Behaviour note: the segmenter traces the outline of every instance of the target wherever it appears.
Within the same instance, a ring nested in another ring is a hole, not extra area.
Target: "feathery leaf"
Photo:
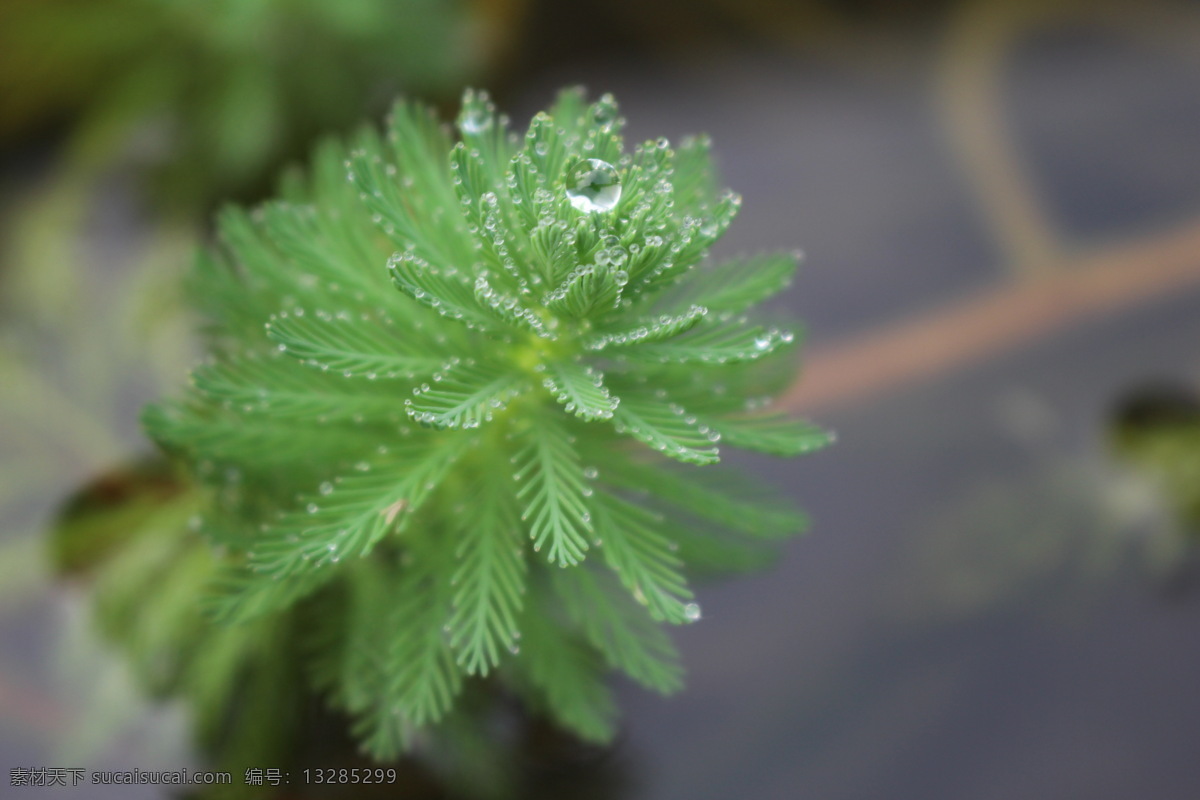
[[[316,492],[302,497],[297,509],[284,513],[276,523],[266,526],[250,558],[253,569],[275,577],[284,577],[336,564],[345,557],[356,558],[368,555],[380,539],[391,530],[403,529],[411,515],[423,504],[470,443],[469,439],[444,437],[430,447],[405,459],[393,454],[378,463],[363,460],[355,465],[354,471],[343,478],[323,483]]]
[[[815,451],[831,444],[835,439],[834,434],[816,427],[804,421],[792,419],[779,415],[725,417],[711,420],[711,426],[720,432],[723,441],[734,446],[778,456],[791,457]]]
[[[668,468],[640,460],[608,453],[593,458],[602,467],[598,476],[601,483],[624,490],[644,493],[649,502],[726,529],[754,537],[775,538],[796,534],[807,528],[807,517],[762,488],[761,483],[752,483],[730,468],[719,466],[700,474],[689,471]],[[690,523],[679,527],[694,527]]]
[[[528,613],[522,619],[524,654],[516,660],[520,669],[538,690],[544,703],[559,722],[585,740],[604,743],[612,738],[614,728],[615,706],[610,692],[603,681],[603,662],[582,643],[571,638],[544,613]],[[546,598],[539,606],[545,608],[548,602]]]
[[[302,465],[327,467],[370,450],[377,440],[377,431],[326,426],[314,428],[303,436],[297,436],[296,425],[267,419],[256,420],[252,426],[236,414],[183,404],[164,403],[147,409],[142,416],[142,422],[151,437],[166,448],[182,450],[198,461],[207,460],[234,464],[246,470],[278,470],[285,467],[295,470]]]
[[[491,329],[495,319],[481,307],[476,297],[473,281],[452,267],[444,268],[437,267],[413,252],[401,252],[393,255],[388,261],[387,266],[395,286],[413,299],[444,317],[460,321],[469,327],[485,331]]]
[[[614,413],[614,419],[618,432],[624,432],[662,453],[677,460],[701,465],[715,463],[719,460],[719,449],[713,444],[718,437],[704,431],[694,418],[682,407],[674,403],[666,404],[650,400],[637,394],[618,390],[621,401]]]
[[[464,361],[453,358],[426,383],[413,390],[413,397],[405,400],[407,413],[421,424],[437,428],[474,428],[492,420],[495,412],[503,408],[509,400],[521,392],[524,380],[512,372],[495,365],[480,364],[471,359]]]
[[[449,594],[448,568],[452,563],[445,553],[437,553],[431,548],[411,558],[392,578],[392,589],[383,610],[388,624],[376,643],[378,676],[375,680],[381,689],[360,717],[357,729],[371,751],[379,758],[394,757],[406,742],[408,726],[421,727],[437,721],[445,715],[462,686],[462,676],[442,629],[448,608]]]
[[[677,363],[727,364],[762,359],[794,341],[794,336],[791,332],[746,325],[718,323],[702,326],[686,335],[665,341],[642,344],[621,353],[628,358],[642,360]]]
[[[678,314],[666,314],[653,318],[635,321],[635,326],[620,331],[608,332],[587,341],[583,344],[587,349],[599,351],[609,347],[626,347],[669,339],[692,329],[704,319],[708,311],[704,306],[693,305]]]
[[[667,633],[618,586],[613,590],[590,569],[582,568],[557,572],[552,575],[556,592],[570,618],[580,627],[588,641],[601,653],[612,668],[618,669],[646,688],[668,694],[682,689],[683,670],[679,662],[679,654]]]
[[[523,538],[511,491],[489,477],[482,479],[473,500],[458,518],[460,538],[456,553],[460,562],[450,582],[456,587],[453,598],[453,611],[448,624],[451,632],[450,643],[457,653],[457,663],[469,674],[487,675],[489,670],[500,664],[500,650],[516,649],[517,619],[522,609],[526,567],[523,552]]]
[[[597,493],[596,532],[603,544],[602,549],[605,560],[640,604],[645,606],[655,619],[677,624],[691,622],[698,618],[698,607],[688,602],[693,596],[681,571],[682,564],[673,551],[672,544],[661,531],[662,518],[654,513],[608,494]]]
[[[546,369],[543,384],[567,410],[585,421],[611,419],[619,401],[609,393],[603,382],[603,375],[592,367],[573,361],[562,361],[549,364]]]
[[[367,391],[351,386],[339,376],[335,377],[304,368],[293,361],[276,358],[242,358],[199,367],[193,373],[192,379],[197,390],[208,399],[218,402],[226,409],[251,414],[269,415],[273,419],[300,419],[318,422],[357,422],[367,419],[394,421],[403,420],[403,406],[400,400],[377,390]]]
[[[582,561],[588,548],[588,538],[593,531],[588,496],[593,492],[587,485],[583,467],[566,431],[555,419],[547,418],[529,429],[524,435],[528,442],[515,458],[516,470],[513,477],[519,484],[515,497],[525,505],[520,519],[528,522],[534,550],[539,551],[548,543],[547,559],[564,567]]]
[[[769,254],[744,259],[725,264],[697,269],[692,279],[681,286],[675,302],[681,305],[702,305],[715,314],[738,314],[778,293],[789,286],[796,270],[796,257],[788,254]]]
[[[288,354],[311,366],[341,374],[346,377],[361,376],[369,379],[405,377],[409,379],[435,371],[442,362],[427,350],[420,351],[394,334],[392,320],[355,320],[345,313],[325,320],[315,315],[297,318],[285,313],[267,323],[267,334]]]

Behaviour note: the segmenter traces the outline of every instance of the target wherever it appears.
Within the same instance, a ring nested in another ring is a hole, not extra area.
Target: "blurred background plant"
[[[63,148],[65,181],[79,184],[124,164],[144,172],[157,209],[187,214],[206,211],[215,202],[261,194],[285,159],[301,157],[317,135],[347,130],[365,115],[379,115],[400,91],[435,97],[456,96],[463,82],[475,76],[498,55],[507,20],[519,4],[464,0],[348,0],[332,4],[317,0],[105,0],[14,0],[0,8],[0,136],[9,141],[67,119],[71,128]]]
[[[520,3],[461,0],[223,0],[217,3],[188,0],[14,0],[0,7],[0,142],[13,143],[54,132],[61,134],[47,178],[14,209],[0,261],[9,263],[8,291],[21,296],[24,311],[41,311],[49,321],[70,307],[80,263],[95,264],[92,250],[77,241],[94,216],[97,191],[130,182],[137,208],[172,238],[194,238],[217,202],[261,197],[284,162],[301,157],[318,135],[349,130],[365,116],[378,115],[399,92],[438,98],[456,96],[463,82],[477,76],[499,56]],[[180,261],[173,252],[158,267],[169,274]]]
[[[951,621],[965,622],[1034,605],[1050,619],[1071,621],[1086,613],[1122,575],[1131,575],[1171,597],[1191,590],[1199,576],[1200,534],[1200,409],[1195,391],[1183,383],[1138,387],[1113,408],[1105,451],[1055,452],[1046,446],[1062,433],[1062,422],[1028,396],[1011,396],[1008,402],[1010,415],[1041,416],[1052,430],[1041,431],[1025,445],[1043,450],[1036,469],[1018,475],[975,482],[960,496],[946,498],[930,517],[918,519],[904,553],[908,562],[905,581],[895,587],[897,616],[909,624],[938,626]]]

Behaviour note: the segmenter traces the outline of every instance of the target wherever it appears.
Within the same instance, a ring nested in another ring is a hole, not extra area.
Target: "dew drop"
[[[620,199],[622,192],[620,177],[615,167],[602,159],[583,159],[566,174],[566,194],[571,205],[577,210],[587,213],[604,212],[612,210]]]
[[[689,603],[684,608],[684,615],[687,621],[692,622],[698,621],[701,617],[701,610],[699,605],[695,603]]]
[[[481,134],[492,126],[492,117],[483,108],[471,108],[463,113],[459,121],[459,125],[462,132],[468,134]]]
[[[332,482],[326,481],[321,483],[319,487],[319,491],[321,495],[328,495],[332,493],[334,488]]]
[[[617,119],[617,109],[615,101],[611,94],[605,94],[594,107],[592,115],[594,123],[602,128],[606,128],[612,125]]]
[[[604,250],[597,254],[596,261],[599,265],[603,259],[603,265],[607,265],[618,269],[627,263],[629,256],[628,251],[623,247],[616,245]]]

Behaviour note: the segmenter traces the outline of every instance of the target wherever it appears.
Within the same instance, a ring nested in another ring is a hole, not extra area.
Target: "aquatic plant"
[[[224,555],[211,607],[219,622],[238,623],[303,607],[314,685],[357,720],[357,733],[374,757],[391,757],[449,712],[470,676],[490,676],[585,739],[604,741],[612,735],[615,711],[604,677],[613,669],[661,693],[679,689],[683,672],[664,624],[694,623],[701,614],[684,572],[761,564],[764,543],[803,528],[804,517],[717,461],[726,446],[791,457],[826,445],[828,433],[768,409],[769,399],[793,381],[797,365],[793,330],[749,318],[749,309],[790,284],[795,255],[758,255],[714,265],[705,256],[740,209],[739,196],[717,190],[706,137],[651,141],[625,152],[619,110],[609,95],[589,105],[578,90],[565,92],[519,136],[483,93],[466,92],[455,134],[419,105],[398,103],[383,134],[365,129],[348,144],[326,143],[317,150],[310,174],[288,174],[279,199],[249,211],[231,207],[219,217],[220,245],[199,258],[189,293],[206,320],[209,354],[183,399],[149,407],[145,426],[168,451],[182,455],[212,490],[212,504],[196,525]]]

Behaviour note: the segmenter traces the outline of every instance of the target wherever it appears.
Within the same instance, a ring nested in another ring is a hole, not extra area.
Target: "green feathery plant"
[[[224,555],[212,608],[218,620],[234,624],[304,605],[315,686],[357,719],[358,733],[374,757],[390,757],[447,714],[468,677],[499,674],[503,684],[584,738],[602,741],[612,736],[614,708],[603,679],[610,668],[663,693],[682,685],[677,653],[659,623],[684,624],[701,616],[684,573],[760,563],[758,544],[802,529],[805,518],[716,464],[725,445],[782,456],[806,453],[829,442],[827,433],[763,408],[795,377],[794,333],[747,317],[746,310],[789,285],[794,255],[761,255],[714,266],[704,258],[741,206],[737,194],[716,192],[707,138],[690,138],[674,149],[664,138],[624,152],[617,106],[609,95],[589,106],[580,91],[567,91],[519,137],[483,94],[467,92],[454,135],[424,108],[400,102],[383,134],[361,131],[348,149],[330,142],[318,149],[310,175],[287,175],[280,199],[249,212],[229,208],[219,219],[220,247],[199,259],[190,293],[207,320],[210,358],[195,371],[187,397],[148,408],[145,424],[162,446],[187,458],[215,491],[201,528]]]

